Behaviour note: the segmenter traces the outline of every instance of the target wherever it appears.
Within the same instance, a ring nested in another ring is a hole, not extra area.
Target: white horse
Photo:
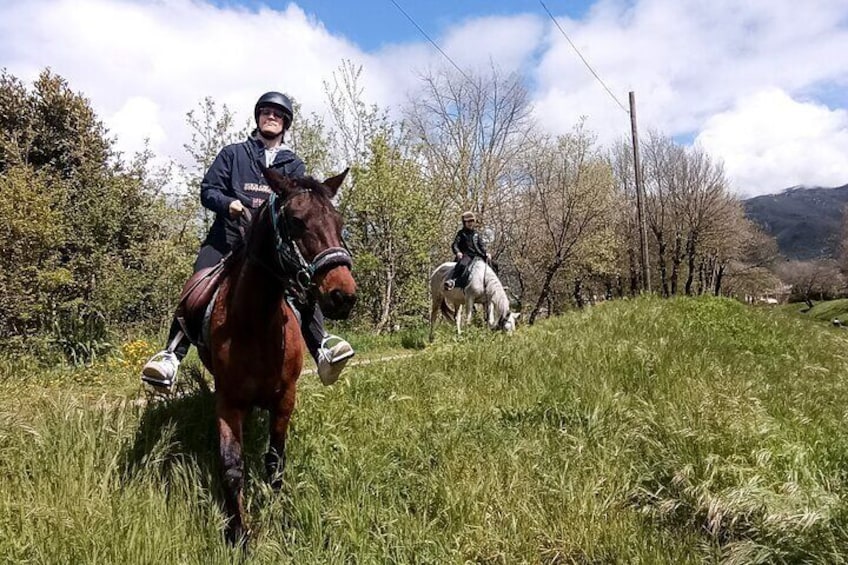
[[[467,323],[471,322],[474,303],[483,304],[486,309],[488,326],[493,330],[500,329],[510,333],[514,331],[519,313],[511,313],[509,299],[503,286],[493,269],[483,260],[475,258],[471,264],[469,281],[465,289],[454,288],[446,291],[443,284],[455,268],[456,262],[446,262],[437,267],[430,276],[431,307],[429,340],[433,340],[434,326],[440,310],[447,320],[455,320],[458,335],[461,335],[461,317],[460,310],[464,304]]]

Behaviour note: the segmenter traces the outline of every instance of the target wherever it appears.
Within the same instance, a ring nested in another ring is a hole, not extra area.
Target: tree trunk
[[[550,292],[551,283],[553,278],[560,267],[562,262],[561,258],[555,258],[554,262],[550,264],[546,270],[545,277],[538,297],[529,317],[528,324],[533,325],[537,317]]]
[[[387,265],[386,270],[386,282],[385,289],[381,298],[381,315],[375,329],[376,333],[382,333],[389,323],[392,309],[394,283],[395,275],[393,265]]]
[[[669,282],[665,254],[667,246],[664,241],[660,240],[658,247],[658,260],[661,278],[661,283],[664,297],[669,297]]]
[[[583,284],[582,278],[576,276],[574,287],[574,297],[575,303],[579,309],[583,309],[585,306],[585,300],[583,296]]]
[[[385,258],[385,275],[386,277],[385,288],[381,298],[381,315],[375,329],[377,333],[381,333],[389,323],[393,304],[393,294],[396,270],[396,266],[394,262],[393,243],[390,237],[385,247],[387,251]]]
[[[716,272],[714,290],[714,296],[721,296],[721,289],[722,281],[724,274],[726,266],[723,264],[718,267]]]
[[[682,262],[682,241],[679,233],[676,233],[675,242],[672,258],[671,292],[671,295],[677,295],[678,291],[678,285],[680,270],[680,266]]]
[[[632,297],[634,297],[638,294],[640,286],[640,271],[638,263],[637,263],[635,250],[632,246],[628,248],[629,270],[629,277],[630,285],[629,292]],[[621,297],[623,297],[623,287],[621,290]]]
[[[685,286],[685,292],[687,296],[692,296],[692,287],[694,279],[696,252],[696,236],[694,233],[690,233],[687,239],[688,271],[689,269]]]
[[[713,257],[709,257],[702,263],[704,264],[703,283],[698,292],[702,295],[706,293],[713,288],[714,268],[715,268],[714,263],[715,261]]]

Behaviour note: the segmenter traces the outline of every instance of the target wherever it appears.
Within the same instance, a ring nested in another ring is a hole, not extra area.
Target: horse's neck
[[[500,316],[506,315],[509,311],[509,301],[504,288],[498,277],[488,265],[483,263],[483,289],[486,299],[494,305]]]
[[[258,327],[262,325],[256,323],[261,320],[268,320],[274,312],[279,311],[284,295],[282,286],[279,281],[258,263],[245,258],[241,266],[233,275],[230,286],[228,303],[231,310],[228,317],[237,324],[247,327]]]

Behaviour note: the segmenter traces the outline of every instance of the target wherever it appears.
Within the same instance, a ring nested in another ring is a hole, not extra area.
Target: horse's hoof
[[[225,531],[225,537],[228,544],[233,547],[246,552],[248,548],[250,535],[250,531],[242,526],[237,527],[227,527]]]
[[[265,467],[267,476],[267,480],[271,487],[275,492],[279,492],[283,485],[283,474],[286,462],[285,453],[279,455],[275,450],[270,451],[265,454]]]

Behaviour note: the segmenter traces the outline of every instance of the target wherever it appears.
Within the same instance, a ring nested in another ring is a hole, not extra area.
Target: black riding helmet
[[[254,117],[258,126],[259,112],[261,107],[266,106],[271,106],[276,107],[282,110],[284,114],[284,129],[288,130],[292,123],[293,119],[293,108],[292,103],[288,96],[278,92],[272,91],[264,94],[259,98],[255,105],[254,112]]]

